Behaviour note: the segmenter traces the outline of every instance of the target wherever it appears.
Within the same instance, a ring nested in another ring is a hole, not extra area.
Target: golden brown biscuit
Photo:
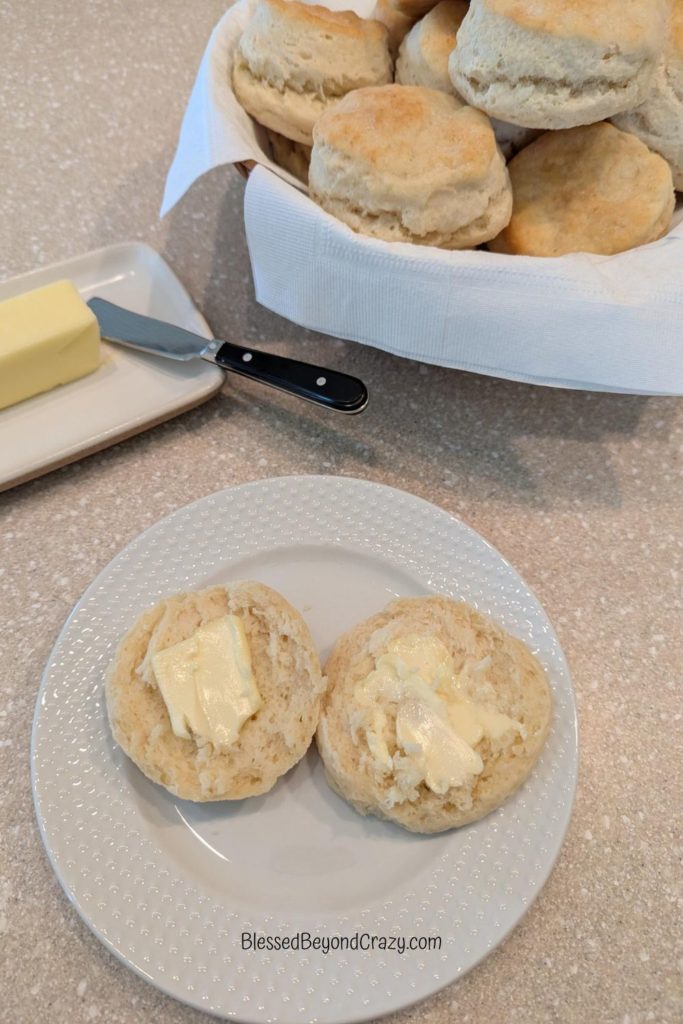
[[[390,52],[394,59],[397,55],[400,44],[407,33],[415,22],[415,17],[403,13],[394,6],[390,0],[378,0],[371,16],[384,24],[388,31]]]
[[[416,20],[422,17],[437,5],[440,0],[389,0],[396,10],[409,17]]]
[[[471,0],[470,9],[458,33],[458,44],[449,61],[450,75],[457,91],[470,103],[494,117],[526,127],[557,129],[593,123],[638,105],[645,98],[665,43],[669,0],[476,0]]]
[[[683,192],[683,0],[673,0],[672,18],[669,42],[655,74],[648,95],[640,106],[614,118],[613,122],[617,127],[635,134],[649,147],[665,158],[672,168],[675,187]]]
[[[419,21],[404,38],[396,64],[395,81],[405,85],[419,85],[455,94],[448,72],[448,61],[451,53],[456,46],[457,32],[468,10],[468,4],[463,0],[442,0]]]
[[[438,89],[452,95],[464,103],[452,84],[449,73],[449,58],[457,44],[458,31],[468,11],[468,4],[461,0],[442,0],[417,23],[404,38],[396,64],[395,79],[399,84],[418,85]],[[538,135],[536,130],[518,126],[492,118],[491,123],[498,143],[504,156],[509,159]]]
[[[515,157],[509,165],[514,201],[512,217],[508,226],[488,247],[495,252],[541,256],[558,256],[572,252],[614,254],[655,240],[667,233],[674,208],[674,192],[670,168],[661,157],[653,153],[634,136],[620,131],[607,122],[544,134]]]
[[[452,249],[472,247],[496,235],[510,218],[511,198],[507,172],[487,116],[473,109],[461,106],[455,98],[438,91],[412,86],[389,85],[354,91],[327,112],[316,124],[309,176],[309,194],[322,207],[360,233],[391,241],[406,241]]]
[[[324,7],[308,5],[294,0],[258,0],[234,53],[232,79],[235,94],[242,107],[261,124],[294,141],[311,145],[313,125],[323,111],[349,91],[368,85],[390,82],[392,77],[392,63],[389,51],[387,29],[377,21],[361,19],[351,11],[333,12]]]

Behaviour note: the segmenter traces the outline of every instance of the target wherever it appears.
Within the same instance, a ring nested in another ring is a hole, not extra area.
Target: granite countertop
[[[340,418],[238,379],[197,410],[100,454],[0,495],[0,664],[0,1020],[13,1024],[102,1021],[108,1024],[185,1024],[208,1019],[166,997],[125,968],[97,942],[66,900],[45,856],[33,812],[29,772],[30,724],[41,672],[65,617],[88,583],[130,539],[170,511],[220,487],[282,473],[333,473],[373,479],[412,491],[464,519],[501,551],[535,590],[558,631],[575,680],[580,717],[582,759],[575,812],[559,862],[539,899],[506,943],[461,981],[394,1019],[398,1022],[493,1024],[678,1022],[683,1019],[683,953],[680,924],[681,606],[683,555],[681,466],[683,406],[678,400],[551,391],[425,366],[303,331],[259,307],[254,300],[242,224],[243,181],[232,169],[218,170],[200,182],[162,225],[157,217],[163,182],[198,59],[225,2],[75,0],[67,5],[4,0],[0,55],[2,80],[0,271],[2,278],[114,242],[140,238],[157,247],[182,279],[217,334],[344,369],[366,378],[374,399],[361,418]]]

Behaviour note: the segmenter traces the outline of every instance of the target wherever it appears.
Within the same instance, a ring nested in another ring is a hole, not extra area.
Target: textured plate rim
[[[535,875],[538,884],[515,921],[506,928],[465,967],[411,998],[396,995],[380,1008],[344,1013],[327,1020],[328,1024],[361,1024],[417,1005],[459,980],[480,964],[510,936],[534,904],[552,873],[562,850],[571,819],[577,791],[579,756],[578,721],[574,688],[567,661],[554,629],[534,591],[501,553],[469,524],[426,499],[407,491],[367,479],[340,475],[286,474],[281,476],[257,479],[211,492],[174,510],[136,535],[104,566],[75,603],[55,640],[42,675],[35,704],[30,741],[30,773],[34,810],[40,834],[49,862],[64,893],[87,928],[118,961],[167,996],[217,1019],[232,1020],[241,1024],[301,1024],[303,1015],[269,1017],[265,1014],[247,1013],[240,1015],[207,1007],[201,1001],[175,989],[157,974],[153,976],[125,954],[96,925],[67,881],[50,841],[41,807],[38,781],[36,776],[37,734],[44,695],[56,656],[78,611],[105,579],[116,562],[132,548],[162,531],[173,518],[224,495],[244,494],[276,482],[294,486],[298,483],[341,484],[383,492],[391,499],[400,496],[422,506],[425,511],[456,524],[489,550],[507,571],[515,576],[538,607],[553,640],[565,677],[572,715],[571,735],[573,751],[570,774],[564,779],[567,796],[555,836],[554,851],[541,872]]]

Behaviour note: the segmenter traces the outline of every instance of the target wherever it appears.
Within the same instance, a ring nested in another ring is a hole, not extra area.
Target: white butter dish
[[[218,367],[196,360],[191,363],[174,363],[103,343],[103,363],[94,373],[0,411],[0,490],[8,488],[123,440],[205,401],[223,385],[224,373]],[[0,301],[60,279],[71,279],[85,300],[97,295],[135,311],[151,315],[211,338],[212,332],[180,282],[160,255],[146,243],[130,242],[108,247],[0,282]]]

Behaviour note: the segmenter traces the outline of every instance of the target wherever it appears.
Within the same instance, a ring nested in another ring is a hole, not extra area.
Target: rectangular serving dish
[[[164,421],[205,401],[221,388],[225,376],[219,368],[197,359],[187,363],[173,362],[103,343],[103,363],[95,373],[0,411],[0,490],[6,489],[102,449]],[[214,335],[187,292],[163,258],[152,247],[136,241],[114,245],[0,282],[0,301],[63,278],[72,280],[85,300],[97,295],[137,312],[149,314],[210,338]]]

